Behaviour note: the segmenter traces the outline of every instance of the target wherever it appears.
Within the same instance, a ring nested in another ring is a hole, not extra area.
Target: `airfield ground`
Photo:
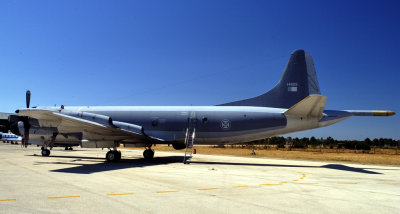
[[[156,151],[155,159],[149,162],[142,160],[142,150],[121,149],[123,161],[117,163],[104,162],[105,150],[97,149],[77,149],[73,151],[65,151],[61,148],[54,148],[50,157],[40,157],[40,149],[36,147],[22,148],[18,145],[0,144],[0,213],[362,213],[400,213],[400,166],[366,165],[346,163],[242,157],[196,154],[191,164],[182,164],[183,152],[179,153]]]
[[[308,150],[301,149],[289,151],[285,149],[278,150],[274,148],[268,149],[269,150],[256,148],[255,151],[256,155],[252,155],[252,150],[249,148],[242,148],[237,146],[233,147],[227,146],[223,148],[208,146],[195,146],[196,150],[198,154],[224,155],[228,155],[259,158],[259,157],[303,160],[326,161],[344,162],[364,164],[370,164],[393,165],[400,166],[400,152],[395,149],[380,149],[375,154],[373,150],[369,151],[353,150],[322,149],[321,151],[318,149],[306,149]],[[168,147],[167,145],[156,145],[155,149],[159,151],[165,151],[178,152],[182,153],[182,151],[174,150],[172,146]],[[140,148],[130,148],[133,149],[142,149]]]

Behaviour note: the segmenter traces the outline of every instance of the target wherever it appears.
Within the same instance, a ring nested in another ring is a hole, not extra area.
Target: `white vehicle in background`
[[[22,137],[21,137],[10,132],[6,133],[4,133],[0,132],[1,136],[0,134],[0,140],[4,143],[19,144],[17,143],[22,141]]]

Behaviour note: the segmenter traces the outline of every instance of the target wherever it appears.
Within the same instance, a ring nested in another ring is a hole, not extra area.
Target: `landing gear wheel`
[[[113,151],[108,151],[106,154],[106,160],[109,162],[116,162],[120,160],[121,158],[121,153],[119,151],[111,150]]]
[[[68,150],[68,147],[66,145],[65,150]]]
[[[73,150],[72,146],[71,148],[70,146],[68,150]]]
[[[41,152],[42,156],[49,156],[50,154],[50,150],[46,149],[43,149]]]
[[[122,155],[120,151],[116,151],[117,157],[117,161],[120,161],[121,159],[121,157]]]
[[[154,155],[154,150],[148,149],[146,149],[143,153],[143,155],[145,160],[149,160],[153,159]]]

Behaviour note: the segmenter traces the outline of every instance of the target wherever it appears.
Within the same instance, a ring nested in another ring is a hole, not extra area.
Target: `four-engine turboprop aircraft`
[[[150,148],[155,144],[172,144],[175,149],[186,149],[184,161],[191,157],[192,144],[228,144],[246,142],[294,132],[328,126],[353,116],[390,116],[395,114],[391,111],[340,110],[324,110],[326,97],[321,95],[312,57],[306,52],[302,50],[296,50],[292,54],[279,83],[272,89],[266,93],[252,98],[214,106],[114,106],[85,106],[71,107],[67,106],[55,107],[39,107],[29,108],[30,92],[27,90],[27,108],[16,110],[17,115],[10,115],[9,122],[13,133],[23,136],[25,144],[36,144],[43,145],[42,156],[49,156],[51,147],[56,144],[78,144],[83,148],[113,148],[105,154],[107,161],[118,161],[121,157],[121,153],[116,148],[121,144],[136,146],[142,146],[146,148],[143,154],[145,159],[152,159],[155,151]]]

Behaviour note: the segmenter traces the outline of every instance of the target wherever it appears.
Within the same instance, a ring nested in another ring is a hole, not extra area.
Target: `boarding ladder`
[[[192,157],[194,140],[195,140],[195,133],[196,129],[195,128],[197,120],[198,119],[193,118],[189,118],[188,125],[185,136],[185,143],[186,147],[185,154],[183,161],[184,164],[188,164],[191,162],[189,162]]]

